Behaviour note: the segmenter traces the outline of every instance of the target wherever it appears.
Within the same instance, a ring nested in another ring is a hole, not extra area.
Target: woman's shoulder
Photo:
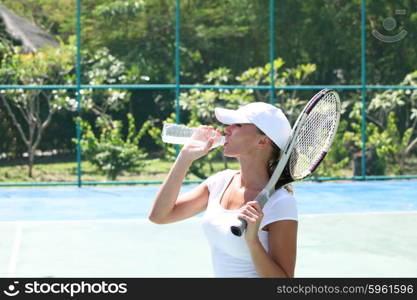
[[[282,197],[292,197],[292,198],[294,197],[292,193],[291,192],[290,193],[288,189],[284,187],[282,187],[275,191],[276,194]]]
[[[266,203],[270,203],[271,206],[279,204],[284,205],[296,205],[296,200],[293,194],[289,192],[286,188],[282,187],[281,187],[272,194],[269,201]]]
[[[263,227],[268,224],[276,221],[283,220],[298,220],[298,212],[296,200],[294,196],[284,188],[280,188],[273,193],[268,201],[265,205],[263,211],[264,209],[265,216],[262,222],[261,226]]]

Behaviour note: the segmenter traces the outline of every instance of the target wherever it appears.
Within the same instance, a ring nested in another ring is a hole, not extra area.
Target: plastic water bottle
[[[188,127],[184,125],[166,123],[163,127],[162,134],[162,138],[163,142],[167,143],[178,144],[184,144],[189,143],[196,145],[205,145],[205,144],[210,136],[199,136],[191,139],[192,134],[193,135],[197,128]],[[225,142],[225,137],[221,136],[220,138],[215,140],[211,148],[214,148],[223,145]],[[215,131],[213,135],[215,137]]]

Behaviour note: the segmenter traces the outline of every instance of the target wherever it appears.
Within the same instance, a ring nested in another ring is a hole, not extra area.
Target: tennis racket
[[[339,95],[333,90],[324,89],[314,95],[306,105],[296,121],[286,145],[281,153],[278,165],[264,189],[258,194],[255,200],[263,207],[275,190],[275,187],[283,172],[287,179],[279,181],[279,187],[294,181],[304,179],[315,171],[326,155],[335,137],[339,123],[340,115],[340,102]],[[247,222],[241,219],[237,219],[237,223],[230,228],[234,235],[241,236],[247,226]]]

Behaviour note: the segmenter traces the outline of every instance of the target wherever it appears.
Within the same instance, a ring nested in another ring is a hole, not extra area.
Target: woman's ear
[[[266,135],[259,137],[258,146],[259,146],[263,149],[267,147],[267,145],[271,143],[271,141]]]

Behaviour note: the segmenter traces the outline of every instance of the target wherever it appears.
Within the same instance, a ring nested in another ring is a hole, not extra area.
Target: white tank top
[[[259,277],[254,266],[245,240],[243,236],[239,237],[234,235],[230,229],[231,224],[235,224],[239,210],[230,210],[223,208],[220,202],[223,194],[230,182],[238,171],[227,169],[211,176],[204,181],[208,188],[209,192],[208,206],[203,216],[203,229],[210,245],[212,257],[212,263],[215,277]],[[259,237],[264,248],[268,251],[268,232],[261,229],[273,222],[281,220],[298,220],[297,208],[295,199],[286,189],[282,188],[274,193],[265,205],[263,209],[264,216],[260,224]]]

